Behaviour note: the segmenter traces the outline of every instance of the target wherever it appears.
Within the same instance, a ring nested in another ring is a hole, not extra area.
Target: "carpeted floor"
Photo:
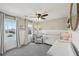
[[[47,52],[51,46],[43,44],[39,44],[31,43],[28,45],[23,47],[18,49],[19,48],[14,49],[10,51],[3,55],[10,56],[48,56]]]

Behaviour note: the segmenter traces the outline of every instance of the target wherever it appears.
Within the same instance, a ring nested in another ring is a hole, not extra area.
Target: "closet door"
[[[5,14],[4,25],[4,47],[6,51],[10,49],[15,48],[17,46],[16,41],[16,22],[15,17],[10,16],[6,15]]]

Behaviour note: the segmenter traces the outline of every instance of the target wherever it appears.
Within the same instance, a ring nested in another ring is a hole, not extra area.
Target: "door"
[[[4,23],[4,48],[6,51],[10,49],[15,48],[17,46],[16,41],[16,22],[15,17],[10,16],[6,15],[5,14]]]

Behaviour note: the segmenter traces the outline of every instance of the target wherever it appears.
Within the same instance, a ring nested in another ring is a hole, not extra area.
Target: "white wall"
[[[40,28],[44,30],[66,30],[67,28],[67,23],[66,25],[67,21],[67,18],[65,17],[62,18],[54,19],[42,22],[40,22],[39,27]],[[37,26],[35,23],[35,28]]]

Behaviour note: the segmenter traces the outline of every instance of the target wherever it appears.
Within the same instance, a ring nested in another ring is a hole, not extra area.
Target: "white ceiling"
[[[13,15],[22,16],[26,16],[30,17],[31,16],[35,16],[36,12],[44,13],[48,13],[48,15],[47,20],[59,18],[63,17],[67,17],[69,12],[68,9],[69,8],[67,3],[0,3],[0,10],[6,13]]]

